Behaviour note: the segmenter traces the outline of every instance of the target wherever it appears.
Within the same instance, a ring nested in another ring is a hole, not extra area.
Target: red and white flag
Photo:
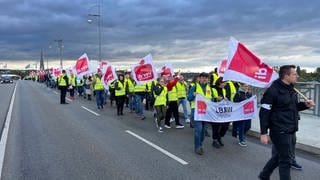
[[[133,66],[132,71],[132,73],[133,77],[137,84],[143,84],[156,79],[157,77],[156,70],[152,62],[152,58],[151,54],[150,54],[141,59],[139,63],[139,64]]]
[[[60,67],[56,68],[54,68],[53,71],[53,75],[55,78],[59,77],[62,73],[62,71]]]
[[[220,64],[219,69],[218,67],[218,72],[219,76],[223,76],[224,73],[226,69],[227,63],[228,62],[227,59],[223,59]]]
[[[257,99],[255,95],[250,98],[238,103],[236,103],[229,101],[224,100],[219,102],[212,102],[211,99],[206,98],[203,96],[199,94],[196,95],[196,101],[195,99],[196,104],[194,114],[194,120],[196,121],[200,121],[215,122],[219,123],[226,122],[236,121],[256,118],[257,112]]]
[[[228,58],[227,67],[223,76],[224,80],[231,80],[246,83],[253,86],[260,87],[266,87],[270,85],[274,80],[278,78],[278,73],[274,72],[272,68],[263,62],[243,45],[242,43],[231,37],[230,39],[228,51]]]
[[[93,68],[92,68],[90,63],[89,60],[89,59],[86,53],[85,53],[79,58],[78,58],[74,67],[76,72],[77,77],[81,77],[85,75],[93,72]]]
[[[100,70],[106,69],[107,67],[110,63],[107,61],[101,61],[99,67]]]
[[[172,65],[170,64],[164,64],[166,65],[162,66],[159,72],[161,75],[162,76],[164,76],[169,77],[174,75],[174,71]]]
[[[110,84],[115,80],[119,78],[118,77],[115,70],[114,66],[113,66],[109,64],[105,69],[104,67],[103,78],[103,84],[106,89],[108,89]]]

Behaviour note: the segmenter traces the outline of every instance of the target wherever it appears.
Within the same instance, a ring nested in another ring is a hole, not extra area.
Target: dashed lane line
[[[178,157],[174,155],[166,150],[151,142],[138,135],[134,133],[129,130],[124,131],[131,135],[142,141],[147,144],[159,151],[173,159],[178,162],[182,164],[183,165],[188,165],[189,163]]]
[[[81,106],[82,108],[97,116],[99,116],[101,115],[83,106]]]

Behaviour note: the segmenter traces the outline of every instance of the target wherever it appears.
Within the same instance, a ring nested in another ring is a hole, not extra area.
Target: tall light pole
[[[62,57],[63,55],[63,49],[64,45],[63,44],[63,40],[61,39],[56,39],[58,40],[53,40],[58,43],[59,52],[60,62],[61,69],[63,69]]]
[[[101,8],[100,4],[100,0],[98,0],[98,4],[96,5],[98,9],[97,14],[88,14],[88,18],[87,21],[90,25],[93,21],[93,18],[97,18],[98,20],[98,41],[99,47],[99,51],[98,58],[100,63],[102,59],[101,54],[101,13],[100,8]]]

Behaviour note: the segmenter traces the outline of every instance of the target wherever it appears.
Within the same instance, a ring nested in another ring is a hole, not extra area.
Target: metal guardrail
[[[307,97],[315,101],[316,106],[308,110],[302,111],[301,113],[313,115],[318,116],[320,116],[320,83],[306,82],[298,82],[295,86],[299,91]],[[265,89],[261,88],[252,87],[252,94],[257,96],[258,101],[258,105],[259,104]],[[299,94],[298,96],[300,101],[304,101],[302,97]]]

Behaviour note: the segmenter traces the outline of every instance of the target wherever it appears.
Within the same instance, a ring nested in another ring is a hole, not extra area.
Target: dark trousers
[[[168,108],[166,112],[165,123],[166,125],[170,126],[170,119],[173,113],[173,117],[174,115],[176,125],[180,125],[179,117],[178,106],[178,102],[176,101],[170,101],[168,105]]]
[[[166,109],[165,105],[160,105],[158,106],[154,106],[155,110],[156,110],[157,122],[158,127],[161,127],[161,122],[164,118],[165,120],[166,113]]]
[[[279,166],[279,172],[280,180],[290,180],[291,178],[290,173],[291,155],[292,141],[293,143],[294,134],[290,134],[275,132],[270,132],[270,137],[273,143],[272,150],[272,156],[271,158],[264,167],[262,171],[259,175],[261,179],[269,179],[270,176],[275,168]]]
[[[126,96],[124,95],[122,96],[115,96],[116,100],[117,108],[117,115],[123,115],[123,111],[125,99]]]
[[[221,139],[221,137],[223,137],[226,133],[228,129],[229,126],[229,122],[225,122],[227,123],[211,123],[212,129],[212,139],[214,140]]]
[[[66,99],[65,101],[66,98],[67,88],[66,86],[59,86],[60,92],[60,102],[61,104],[66,103]]]

